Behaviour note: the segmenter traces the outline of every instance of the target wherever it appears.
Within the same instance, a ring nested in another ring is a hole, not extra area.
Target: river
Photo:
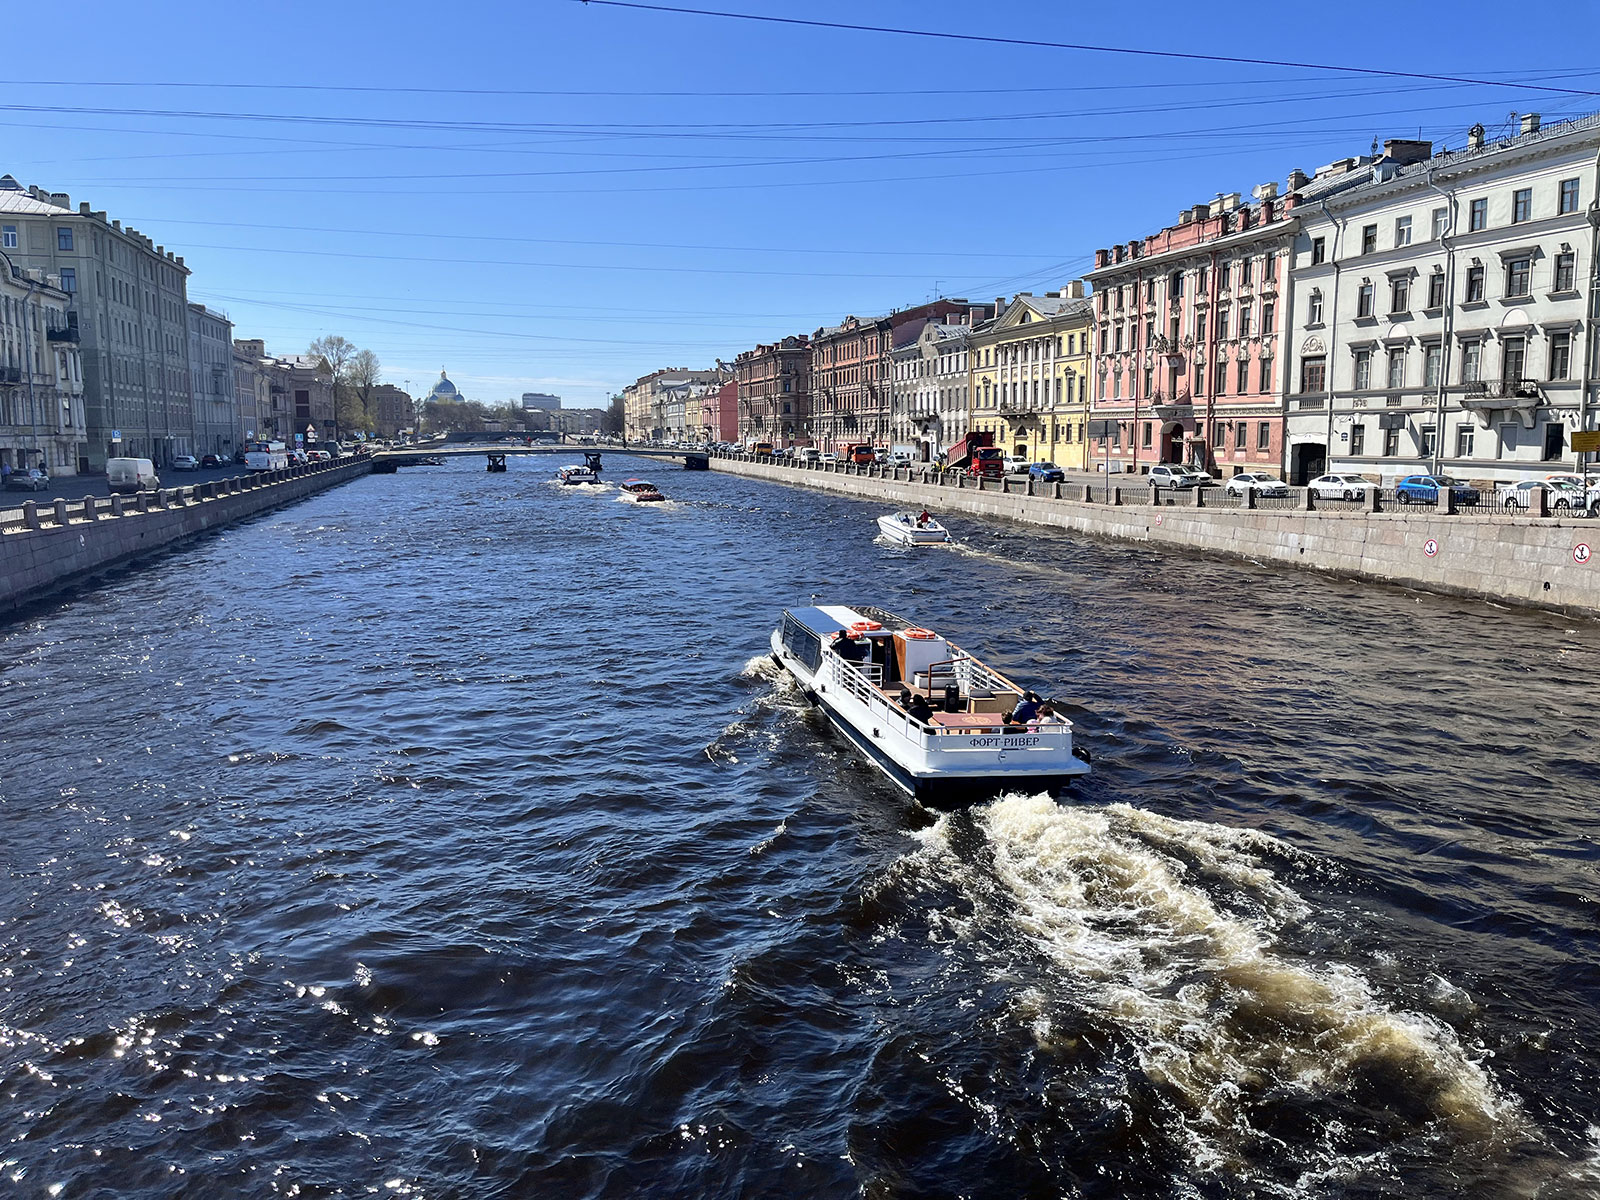
[[[614,489],[558,488],[543,458],[488,475],[472,460],[366,478],[201,540],[0,628],[0,836],[6,871],[0,917],[0,1065],[7,1111],[0,1175],[27,1196],[788,1197],[1575,1197],[1600,1195],[1600,891],[1594,835],[1600,627],[1588,622],[952,515],[960,546],[907,553],[873,542],[875,508],[849,499],[608,455],[608,479],[650,473],[673,501],[635,506]],[[934,627],[1068,705],[1096,769],[1062,803],[1017,794],[962,813],[924,813],[855,756],[772,670],[764,646],[782,606],[871,601]]]

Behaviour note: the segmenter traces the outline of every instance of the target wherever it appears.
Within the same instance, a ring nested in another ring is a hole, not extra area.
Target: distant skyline
[[[192,298],[229,315],[239,336],[264,338],[274,354],[300,353],[319,335],[337,332],[380,355],[386,381],[426,393],[443,364],[465,396],[493,404],[551,391],[569,408],[598,406],[637,375],[665,366],[706,367],[761,342],[944,295],[983,300],[1057,288],[1088,270],[1095,249],[1173,224],[1179,209],[1409,136],[1458,147],[1476,121],[1496,137],[1533,110],[1550,123],[1600,109],[1600,69],[1588,61],[1597,22],[1589,4],[1557,3],[1531,10],[1518,29],[1539,42],[1538,67],[1510,74],[1487,31],[1504,27],[1504,6],[1462,3],[1442,22],[1434,5],[1387,5],[1368,20],[1295,10],[1207,23],[1177,4],[1094,11],[1033,3],[983,7],[891,0],[870,8],[871,25],[1479,78],[1467,83],[902,36],[548,0],[444,22],[436,5],[309,6],[193,11],[157,0],[132,23],[82,16],[63,54],[56,15],[34,8],[8,14],[11,80],[0,81],[0,172],[92,204],[186,257]],[[846,24],[868,19],[860,5],[810,5],[804,18]],[[704,8],[793,18],[777,5],[729,2]]]

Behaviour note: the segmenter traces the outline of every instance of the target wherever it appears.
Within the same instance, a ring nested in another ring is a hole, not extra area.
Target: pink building
[[[704,440],[730,442],[738,440],[737,382],[731,380],[713,391],[708,391],[701,403],[701,426],[698,432]]]
[[[1140,240],[1096,251],[1095,268],[1087,277],[1095,290],[1092,429],[1102,435],[1089,446],[1091,459],[1125,471],[1144,472],[1157,462],[1194,464],[1222,478],[1248,470],[1282,471],[1286,384],[1279,366],[1290,318],[1286,301],[1290,250],[1298,225],[1295,193],[1279,198],[1276,183],[1255,188],[1257,203],[1242,207],[1237,192],[1182,212],[1177,224]]]

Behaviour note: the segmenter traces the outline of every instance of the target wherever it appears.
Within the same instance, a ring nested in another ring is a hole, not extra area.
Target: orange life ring
[[[905,638],[909,640],[932,640],[938,636],[932,631],[924,628],[909,628],[902,631]]]
[[[864,620],[853,622],[849,627],[852,632],[864,632],[877,631],[882,629],[882,624],[878,622],[869,620]]]

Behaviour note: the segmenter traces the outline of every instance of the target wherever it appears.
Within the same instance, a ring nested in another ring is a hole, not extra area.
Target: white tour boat
[[[900,511],[895,513],[878,517],[877,522],[883,535],[896,543],[904,545],[918,545],[946,543],[954,540],[946,529],[934,517],[915,514],[909,511]]]
[[[589,466],[569,465],[559,469],[557,475],[560,482],[566,485],[591,484],[597,484],[601,482],[598,472]]]
[[[875,607],[829,605],[786,610],[771,638],[772,657],[795,678],[810,701],[820,706],[840,732],[902,789],[918,799],[936,803],[978,799],[1010,789],[1037,790],[1056,788],[1089,771],[1087,754],[1074,748],[1071,722],[1059,717],[1008,719],[1027,694],[1022,688],[937,634]]]

